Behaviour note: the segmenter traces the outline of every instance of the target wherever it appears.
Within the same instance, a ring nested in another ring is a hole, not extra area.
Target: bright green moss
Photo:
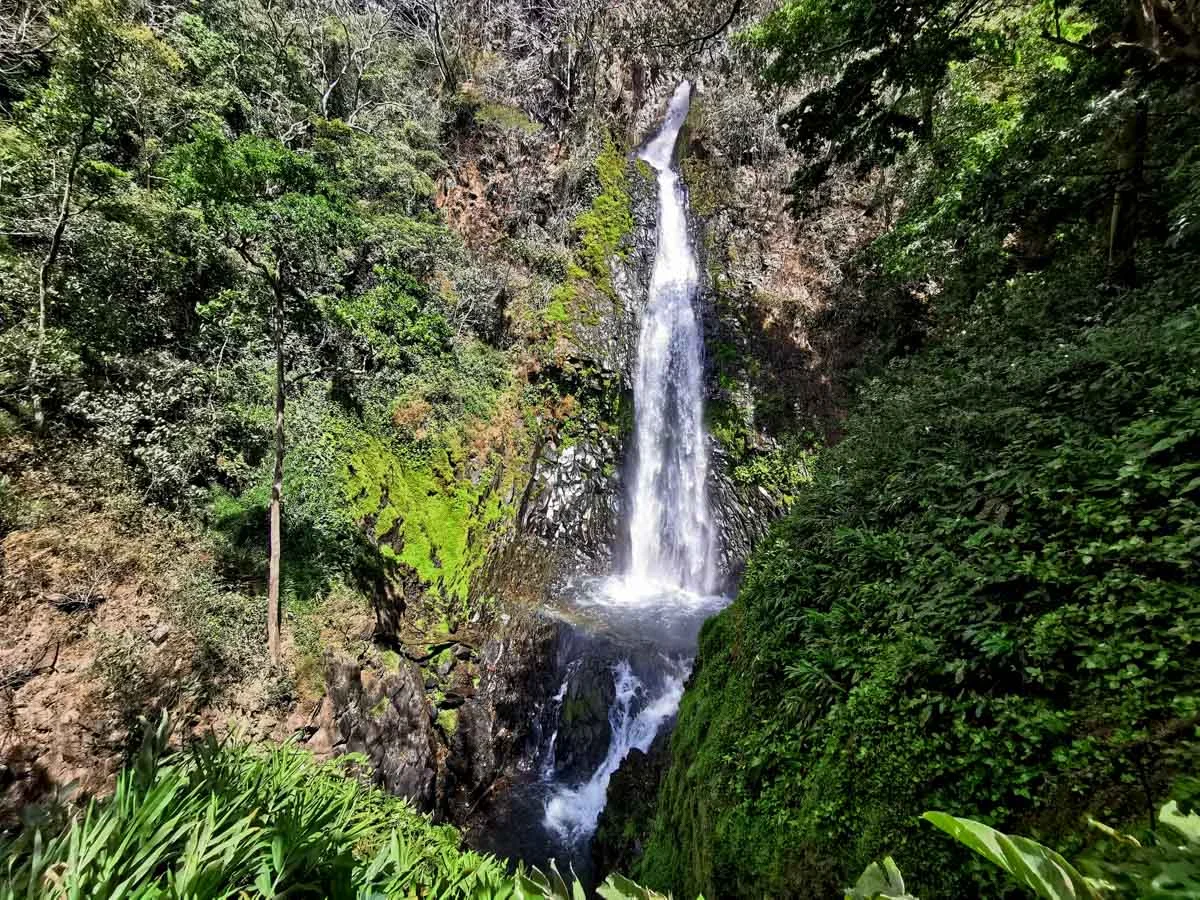
[[[609,136],[596,162],[596,169],[602,190],[594,199],[589,209],[579,215],[574,223],[579,237],[578,257],[581,263],[603,291],[611,292],[611,258],[623,256],[622,242],[633,228],[632,205],[624,156]]]
[[[432,598],[454,602],[463,608],[468,600],[472,576],[484,562],[490,543],[487,537],[493,527],[513,512],[490,487],[493,479],[484,476],[475,481],[458,477],[445,449],[402,457],[382,440],[364,435],[342,468],[344,493],[354,520],[371,525],[385,556],[408,566],[414,571]]]
[[[626,158],[610,137],[606,137],[602,150],[596,161],[596,169],[601,189],[588,208],[575,219],[574,227],[578,243],[572,260],[567,264],[566,279],[552,289],[549,304],[543,313],[544,321],[553,326],[564,326],[575,319],[596,324],[601,320],[598,312],[588,306],[587,298],[597,292],[615,301],[616,294],[612,279],[612,260],[624,258],[627,253],[624,243],[633,228],[632,201],[629,186]]]
[[[572,295],[569,285],[563,284],[554,289],[551,294],[551,301],[543,313],[544,321],[552,325],[557,324],[566,325],[571,319],[567,304]]]
[[[458,725],[458,712],[454,709],[446,709],[440,711],[437,718],[437,724],[448,738],[456,732]]]

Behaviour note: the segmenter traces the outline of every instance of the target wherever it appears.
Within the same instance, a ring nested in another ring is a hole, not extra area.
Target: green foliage
[[[842,442],[824,451],[787,515],[755,550],[736,601],[701,632],[700,660],[682,705],[650,840],[636,873],[648,884],[734,896],[826,896],[887,852],[917,881],[909,889],[925,898],[993,893],[997,873],[917,826],[920,810],[939,807],[1068,847],[1084,839],[1083,813],[1123,823],[1138,815],[1147,789],[1159,790],[1195,763],[1200,680],[1189,661],[1196,651],[1200,597],[1194,561],[1200,535],[1196,431],[1200,333],[1194,254],[1170,230],[1188,220],[1192,193],[1168,174],[1188,165],[1199,128],[1184,96],[1164,84],[1114,97],[1108,62],[1049,43],[1038,32],[1039,9],[1008,10],[1006,36],[946,67],[932,132],[900,159],[907,208],[860,262],[870,270],[866,303],[882,316],[899,295],[920,322],[921,348],[904,358],[873,361],[862,374]],[[1113,136],[1130,96],[1139,96],[1172,124],[1154,139],[1159,168],[1147,174],[1136,289],[1105,287],[1105,242],[1112,201]],[[1074,35],[1088,23],[1064,9],[1061,24]],[[790,5],[840,15],[831,5]]]
[[[565,279],[551,290],[550,303],[543,313],[543,320],[553,328],[559,330],[578,318],[595,318],[595,313],[589,309],[588,299],[596,290],[611,300],[617,298],[612,281],[612,259],[623,257],[626,251],[624,243],[633,226],[632,207],[627,170],[627,160],[607,133],[595,164],[599,188],[588,209],[579,214],[573,224],[577,245],[566,267]]]
[[[662,842],[651,845],[642,872],[650,882],[701,888],[723,879],[775,871],[802,846],[858,866],[890,846],[902,861],[928,845],[908,826],[913,806],[956,803],[963,810],[988,810],[1001,821],[1084,804],[1101,785],[1119,784],[1157,758],[1169,769],[1189,753],[1186,733],[1174,738],[1167,723],[1195,718],[1198,686],[1187,660],[1195,652],[1197,594],[1191,565],[1200,517],[1194,483],[1200,472],[1189,447],[1196,415],[1197,314],[1155,305],[1149,292],[1132,304],[1136,311],[1041,348],[985,337],[908,362],[870,386],[842,444],[825,452],[811,484],[753,558],[737,603],[702,632],[702,664],[683,705],[674,746],[687,768],[673,768],[660,807],[663,828],[687,829],[686,856],[703,864],[703,881],[691,881]],[[692,832],[693,815],[678,807],[700,790],[719,829]],[[1160,288],[1176,302],[1188,296],[1174,284]]]
[[[382,541],[384,557],[410,567],[435,600],[445,601],[453,612],[463,612],[470,596],[471,580],[486,558],[490,536],[497,524],[513,514],[502,499],[502,490],[492,490],[492,478],[483,476],[476,482],[459,478],[446,451],[440,448],[423,455],[413,451],[402,456],[378,440],[359,435],[347,439],[347,446],[354,448],[345,458],[341,472],[350,516],[371,526],[377,539]]]
[[[614,873],[608,876],[605,882],[597,890],[598,895],[605,900],[670,900],[671,895],[657,892],[641,886],[618,874]],[[702,895],[696,900],[703,900]]]
[[[65,821],[52,817],[31,822],[17,837],[0,846],[8,865],[0,877],[0,899],[73,896],[134,897],[409,897],[576,900],[585,896],[579,881],[564,881],[557,871],[508,874],[503,862],[459,848],[459,834],[450,826],[436,826],[401,799],[364,784],[351,773],[362,760],[350,755],[322,765],[303,750],[290,744],[263,750],[208,739],[178,752],[164,754],[169,728],[165,717],[148,735],[135,763],[121,772],[112,796],[90,802],[82,813]],[[599,890],[605,900],[657,900],[662,896],[614,875]]]
[[[430,296],[429,289],[404,271],[377,271],[382,282],[360,294],[335,300],[330,304],[329,317],[347,329],[350,335],[366,344],[371,362],[376,365],[415,367],[423,357],[444,353],[448,348],[451,330],[444,316]]]
[[[781,5],[745,35],[746,42],[768,56],[765,77],[776,84],[800,86],[803,96],[780,120],[788,142],[805,160],[792,185],[801,206],[813,200],[807,193],[821,186],[837,165],[852,164],[860,176],[932,137],[944,107],[942,98],[957,67],[979,63],[987,66],[1022,61],[1022,54],[1032,49],[1037,56],[1050,55],[1052,67],[1067,71],[1081,58],[1082,40],[1091,34],[1110,34],[1121,29],[1121,8],[1109,3],[1084,3],[1085,15],[1077,8],[1043,3],[1001,4],[980,0],[958,3],[931,0],[917,4],[796,0]],[[1117,71],[1108,60],[1095,53],[1096,67]],[[1052,27],[1061,43],[1046,39]]]
[[[1117,832],[1094,821],[1089,823],[1104,835],[1106,840],[1083,856],[1079,866],[1107,891],[1117,895],[1144,898],[1180,898],[1196,896],[1200,891],[1200,817],[1189,802],[1186,812],[1175,799],[1164,804],[1159,811],[1152,831],[1140,841],[1135,837]]]
[[[1075,900],[1082,897],[1091,900],[1100,896],[1095,886],[1086,879],[1060,854],[1034,841],[1018,836],[1011,837],[974,820],[956,817],[941,812],[925,812],[923,818],[981,856],[1007,872],[1023,885],[1045,900]]]
[[[758,445],[761,440],[735,404],[721,401],[710,401],[706,408],[706,422],[709,432],[725,451],[729,472],[735,483],[747,488],[758,487],[770,493],[781,506],[788,507],[796,494],[810,481],[817,453],[811,448],[815,441],[802,435],[786,435],[783,440],[764,447]]]
[[[873,862],[866,868],[853,887],[845,892],[845,900],[917,900],[907,893],[902,875],[891,857],[885,857],[882,863]]]
[[[0,121],[0,217],[7,232],[0,249],[0,405],[27,428],[33,396],[42,401],[55,440],[98,446],[131,468],[147,500],[170,506],[212,528],[222,573],[245,587],[236,602],[254,604],[263,586],[275,389],[272,294],[283,293],[286,420],[284,593],[299,643],[315,653],[308,615],[342,585],[376,584],[387,564],[342,487],[350,450],[337,436],[354,433],[378,445],[420,443],[408,483],[415,492],[432,488],[445,502],[400,504],[416,517],[406,537],[408,552],[436,593],[461,603],[478,555],[465,562],[467,527],[494,527],[496,511],[475,481],[492,450],[469,443],[496,411],[497,396],[508,387],[511,359],[485,346],[459,311],[465,252],[434,207],[442,121],[401,34],[381,27],[375,11],[303,6],[249,6],[224,0],[146,20],[148,10],[116,0],[80,0],[63,5],[40,66],[4,75],[10,103]],[[212,584],[214,614],[187,617],[206,648],[234,595]],[[48,278],[45,335],[39,336],[38,275],[61,216],[61,242]],[[241,628],[230,628],[227,652],[212,645],[214,664],[246,655]],[[400,405],[429,407],[415,427],[393,418]],[[353,55],[354,64],[329,84],[330,66]],[[435,477],[433,458],[451,460]]]
[[[403,802],[346,776],[353,757],[322,765],[298,748],[286,746],[264,752],[210,741],[159,759],[165,735],[160,729],[158,746],[145,747],[136,765],[122,772],[112,797],[90,803],[85,812],[61,828],[30,827],[4,849],[8,865],[0,885],[0,897],[45,897],[66,895],[203,897],[270,896],[298,893],[328,897],[401,896],[414,892],[447,897],[511,897],[511,882],[500,863],[459,849],[457,832],[434,825]]]
[[[979,822],[936,812],[927,812],[921,817],[1004,871],[1023,886],[1045,900],[1097,900],[1105,896],[1159,898],[1195,896],[1200,882],[1200,817],[1194,812],[1184,815],[1174,799],[1162,806],[1148,844],[1092,820],[1089,824],[1112,840],[1089,851],[1081,864],[1084,869],[1096,873],[1094,877],[1086,877],[1057,852],[1028,838],[1006,835]],[[904,892],[903,878],[890,856],[880,863],[871,863],[847,899],[902,896],[903,900],[916,900]]]
[[[580,214],[575,222],[579,240],[578,257],[589,275],[604,290],[611,291],[611,259],[622,254],[622,243],[633,227],[631,203],[625,157],[610,137],[606,136],[604,144],[596,162],[596,169],[600,190],[593,200],[589,209]]]
[[[534,868],[527,876],[517,875],[517,896],[544,897],[548,900],[586,900],[587,894],[582,883],[573,877],[565,878],[559,872],[556,865],[552,860],[549,873]],[[670,895],[665,895],[643,887],[615,873],[608,876],[603,884],[596,889],[596,893],[604,900],[670,900]]]
[[[482,103],[474,111],[474,118],[477,123],[487,127],[493,127],[503,130],[510,130],[526,135],[534,135],[543,129],[539,123],[532,121],[525,112],[519,108],[498,103]]]

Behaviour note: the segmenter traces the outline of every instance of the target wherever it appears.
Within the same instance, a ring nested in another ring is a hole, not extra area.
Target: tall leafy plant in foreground
[[[1059,853],[1025,837],[1008,835],[974,820],[952,816],[941,812],[926,812],[923,818],[993,864],[1000,867],[1023,885],[1047,900],[1096,900],[1100,895],[1097,885],[1087,879]]]
[[[1081,862],[1085,875],[1058,852],[1023,836],[1011,836],[972,819],[957,817],[941,812],[927,812],[921,817],[1005,872],[1011,878],[1043,900],[1102,900],[1106,897],[1189,898],[1200,896],[1200,814],[1183,812],[1173,799],[1160,809],[1151,842],[1146,845],[1133,836],[1122,834],[1094,820],[1089,823],[1113,841]],[[891,857],[870,864],[853,887],[845,891],[846,900],[917,900],[906,891],[903,877]]]
[[[56,833],[43,827],[30,827],[3,851],[9,863],[0,883],[0,897],[204,897],[301,895],[333,898],[418,892],[439,897],[507,896],[512,890],[503,866],[492,859],[459,850],[456,831],[432,825],[404,801],[365,787],[346,774],[352,758],[319,765],[307,752],[289,745],[262,754],[244,746],[205,742],[181,753],[159,756],[167,731],[161,727],[133,766],[121,773],[112,797],[91,803],[81,816]]]
[[[409,897],[580,900],[585,896],[578,881],[563,878],[556,870],[509,873],[505,862],[460,849],[458,832],[451,826],[435,826],[403,800],[368,786],[352,775],[360,759],[350,756],[318,764],[309,753],[291,744],[264,750],[209,739],[181,752],[163,754],[169,730],[165,720],[149,734],[135,763],[120,774],[112,797],[91,802],[77,819],[30,823],[18,837],[0,845],[6,866],[0,874],[0,900],[23,898],[156,898],[293,897],[349,898]],[[665,897],[613,875],[598,891],[605,900],[661,900]]]

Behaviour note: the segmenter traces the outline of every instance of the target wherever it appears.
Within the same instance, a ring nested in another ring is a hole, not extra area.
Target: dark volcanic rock
[[[336,750],[363,753],[372,761],[377,782],[391,792],[408,798],[422,810],[434,810],[438,801],[439,746],[421,676],[417,667],[403,659],[396,670],[377,675],[348,660],[330,660],[327,667],[327,686],[332,705]]]
[[[604,560],[613,543],[620,514],[620,489],[615,462],[618,458],[618,447],[607,438],[597,437],[559,448],[547,443],[537,460],[533,478],[521,511],[521,524],[524,532],[542,538],[549,547],[570,547],[589,560]]]
[[[455,821],[462,822],[504,772],[519,767],[536,742],[537,700],[553,694],[554,673],[548,662],[554,659],[560,624],[530,611],[524,611],[507,617],[497,636],[486,643],[480,653],[481,676],[474,694],[458,710],[458,726],[450,741],[450,754],[447,763],[453,786],[448,799],[449,814]]]
[[[613,871],[630,872],[648,837],[660,785],[670,763],[670,733],[665,730],[660,732],[645,754],[634,747],[613,775],[609,783],[606,806],[600,817],[592,848],[593,871],[598,882]]]
[[[556,770],[569,782],[583,782],[596,770],[607,754],[612,735],[609,713],[615,697],[615,686],[611,666],[608,660],[600,657],[585,658],[572,675],[559,712],[557,738],[555,742]]]

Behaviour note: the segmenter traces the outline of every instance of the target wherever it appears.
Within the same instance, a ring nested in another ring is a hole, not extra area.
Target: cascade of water
[[[546,804],[546,823],[570,846],[577,846],[590,838],[605,804],[607,788],[612,775],[632,749],[647,751],[662,724],[674,714],[681,698],[689,667],[686,663],[665,659],[663,682],[652,695],[634,672],[629,660],[621,660],[613,668],[616,693],[609,715],[612,736],[605,758],[590,779],[579,787],[564,787],[551,796]]]
[[[657,249],[648,301],[641,328],[635,386],[635,467],[630,524],[630,576],[634,579],[704,593],[712,587],[712,527],[707,499],[708,458],[703,420],[703,342],[694,303],[699,282],[697,265],[689,240],[686,211],[686,193],[674,165],[675,143],[689,109],[690,85],[685,80],[674,93],[662,128],[640,155],[657,171],[659,208]]]
[[[689,108],[691,86],[685,81],[674,91],[663,126],[640,154],[658,173],[658,241],[651,283],[640,335],[635,383],[635,457],[629,526],[631,556],[626,574],[576,600],[577,608],[603,608],[616,631],[637,630],[643,642],[676,648],[677,656],[661,652],[640,658],[638,672],[626,657],[612,666],[615,694],[608,716],[611,735],[605,758],[585,783],[557,784],[545,803],[545,825],[568,847],[586,846],[604,806],[610,777],[633,748],[646,751],[665,722],[675,715],[691,663],[690,654],[700,622],[722,602],[710,594],[714,579],[712,526],[707,498],[708,459],[703,417],[703,342],[695,304],[700,277],[688,235],[686,191],[674,166],[675,144]],[[553,761],[553,745],[546,756]]]

